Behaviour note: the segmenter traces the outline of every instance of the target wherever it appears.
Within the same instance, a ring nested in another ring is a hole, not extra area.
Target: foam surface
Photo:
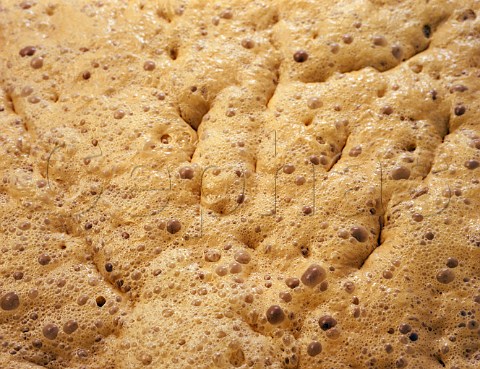
[[[479,323],[480,293],[480,2],[472,0],[230,1],[27,1],[0,0],[0,247],[0,368],[299,368],[425,368],[474,369],[480,365]]]

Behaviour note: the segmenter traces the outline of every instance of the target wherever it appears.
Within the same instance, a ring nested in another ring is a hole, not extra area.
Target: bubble
[[[401,166],[394,168],[391,173],[392,179],[397,180],[405,179],[409,179],[410,175],[410,171],[408,168]]]
[[[35,57],[31,60],[30,64],[33,69],[39,69],[43,67],[43,58],[41,57]]]
[[[242,266],[241,264],[237,262],[234,262],[230,264],[229,269],[230,273],[235,274],[237,274],[241,272],[242,270]]]
[[[51,259],[51,257],[49,255],[45,254],[41,254],[38,258],[38,262],[42,265],[46,265],[50,263]]]
[[[308,107],[313,110],[316,109],[320,108],[323,104],[321,100],[320,99],[316,97],[313,97],[308,99],[307,104]]]
[[[345,44],[351,44],[353,41],[353,36],[349,34],[346,34],[342,36],[342,39]]]
[[[291,277],[285,280],[286,285],[290,288],[293,289],[299,286],[300,282],[301,281],[297,278]]]
[[[425,234],[425,238],[428,240],[433,240],[435,236],[434,233],[430,232],[428,232]]]
[[[51,323],[47,323],[43,328],[42,332],[45,337],[46,338],[50,340],[55,340],[57,337],[59,330],[57,326]]]
[[[396,366],[396,368],[403,368],[407,366],[407,362],[406,359],[405,359],[401,357],[402,358],[397,359],[395,364]]]
[[[306,180],[305,177],[301,176],[297,176],[296,180],[295,181],[296,184],[300,186],[301,185],[305,184]]]
[[[302,275],[301,280],[303,284],[307,286],[312,288],[314,287],[323,281],[326,277],[326,272],[320,265],[316,264],[311,264],[305,271]]]
[[[77,304],[81,306],[85,305],[88,300],[88,296],[84,295],[81,295],[77,300]]]
[[[143,69],[146,71],[152,71],[154,70],[156,66],[154,61],[148,60],[144,62]]]
[[[351,234],[357,241],[362,242],[366,242],[368,239],[368,233],[367,229],[362,226],[356,226],[351,228]]]
[[[238,263],[243,264],[247,264],[251,261],[251,257],[249,253],[247,251],[243,250],[238,250],[240,251],[237,251],[234,257],[234,258]]]
[[[465,114],[466,110],[465,106],[461,105],[457,105],[454,109],[454,114],[457,116],[461,116]]]
[[[372,39],[374,45],[379,46],[385,46],[387,45],[387,41],[384,36],[380,35],[374,35]]]
[[[228,269],[227,267],[223,265],[219,265],[215,270],[216,274],[220,276],[224,276],[228,274]]]
[[[318,323],[320,327],[323,331],[325,331],[329,330],[337,325],[337,321],[330,315],[325,315],[320,318],[319,319]]]
[[[283,167],[283,172],[287,174],[292,174],[295,170],[295,166],[291,164],[285,164]]]
[[[320,342],[316,341],[312,341],[307,347],[307,354],[312,357],[314,357],[321,353],[322,351],[322,346]]]
[[[449,269],[443,269],[437,273],[436,277],[437,281],[443,284],[448,284],[452,282],[455,278],[454,272]]]
[[[355,289],[355,285],[354,283],[350,281],[346,281],[343,286],[344,286],[345,291],[348,293],[353,293]]]
[[[140,360],[141,361],[143,365],[150,365],[152,363],[153,359],[151,355],[147,354],[142,354]]]
[[[20,304],[20,300],[18,295],[14,292],[9,292],[7,293],[1,297],[0,302],[0,306],[2,310],[9,311],[14,310],[18,308]]]
[[[391,51],[393,56],[397,59],[399,60],[402,59],[403,53],[402,48],[400,46],[396,45],[394,46],[393,46]]]
[[[412,219],[417,222],[419,222],[423,221],[423,215],[422,215],[418,213],[414,213],[412,216]]]
[[[78,328],[78,323],[74,320],[70,320],[66,322],[63,327],[63,331],[67,334],[71,334],[75,332]]]
[[[312,213],[313,211],[312,207],[308,206],[303,206],[302,211],[304,215],[308,215]]]
[[[389,279],[393,278],[393,273],[390,271],[384,271],[382,274],[382,275],[385,279]]]
[[[186,166],[188,167],[183,167],[179,169],[179,174],[181,179],[192,179],[194,176],[194,171],[192,167]]]
[[[172,219],[167,222],[167,230],[170,234],[174,234],[180,231],[181,229],[181,222],[175,219]]]
[[[292,301],[292,295],[288,292],[283,291],[279,293],[279,296],[283,301],[288,303],[288,302]]]
[[[362,147],[358,145],[354,147],[349,151],[349,156],[354,157],[356,157],[362,153]]]
[[[246,49],[251,49],[255,46],[255,42],[251,39],[249,38],[245,38],[247,39],[243,39],[241,43],[242,47],[244,47]]]
[[[456,268],[458,265],[458,260],[455,258],[451,257],[447,259],[446,266],[450,268]]]
[[[125,111],[120,109],[115,111],[113,117],[116,119],[122,119],[125,115]]]
[[[220,18],[227,19],[232,19],[233,17],[233,13],[231,9],[227,9],[223,10],[220,14]]]
[[[33,46],[26,46],[19,51],[19,55],[22,57],[28,56],[32,56],[35,54],[36,50],[37,49]]]
[[[477,329],[479,326],[478,322],[474,320],[470,320],[469,322],[468,320],[467,327],[468,329],[473,330]]]
[[[302,63],[306,61],[307,61],[308,57],[309,57],[308,53],[304,50],[299,50],[294,53],[293,58],[295,62]]]
[[[96,299],[96,303],[98,307],[103,307],[105,305],[106,301],[105,297],[101,296],[98,296]]]
[[[412,328],[409,324],[405,323],[401,323],[403,324],[400,324],[398,330],[399,328],[400,333],[405,334],[410,332]]]
[[[480,162],[476,160],[467,160],[464,164],[467,169],[473,170],[479,167],[480,166]]]
[[[215,249],[207,249],[204,253],[204,257],[206,261],[211,262],[216,262],[220,260],[221,256],[221,254],[219,250]]]
[[[457,92],[464,92],[468,90],[468,88],[466,86],[462,85],[454,85],[450,88],[450,92],[452,93]]]
[[[309,158],[310,162],[315,165],[319,165],[320,164],[320,160],[318,156],[314,155],[311,155]]]
[[[387,115],[391,115],[393,112],[393,108],[390,106],[384,106],[381,110],[382,114]]]
[[[270,324],[275,325],[279,324],[283,322],[285,318],[285,314],[281,307],[277,305],[273,305],[267,309],[266,316],[267,320]]]

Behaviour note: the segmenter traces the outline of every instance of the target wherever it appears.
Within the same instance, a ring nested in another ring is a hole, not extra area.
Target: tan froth
[[[279,368],[317,369],[476,368],[480,365],[480,263],[480,2],[472,0],[388,1],[373,0],[333,1],[173,1],[0,1],[0,369],[29,368],[125,369],[138,368]]]

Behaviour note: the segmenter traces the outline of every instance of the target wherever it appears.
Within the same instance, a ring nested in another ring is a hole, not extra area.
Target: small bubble
[[[320,164],[320,160],[318,156],[314,155],[311,155],[309,158],[310,162],[315,165],[319,165]]]
[[[221,256],[221,252],[215,249],[207,249],[204,253],[204,257],[206,261],[211,262],[216,262],[220,260]]]
[[[154,70],[156,66],[154,61],[148,60],[144,63],[143,67],[145,71],[152,71]]]
[[[372,39],[374,45],[379,46],[386,46],[387,44],[387,42],[384,36],[380,35],[374,35]]]
[[[382,274],[385,279],[389,279],[393,278],[393,273],[390,271],[384,271]]]
[[[125,115],[125,111],[120,109],[116,111],[115,111],[113,116],[114,116],[115,119],[122,119]]]
[[[28,56],[32,56],[35,54],[36,50],[37,49],[33,46],[26,46],[19,51],[19,55],[22,57]]]
[[[353,36],[349,34],[346,34],[342,36],[342,39],[345,44],[351,44],[353,41]]]
[[[96,299],[96,303],[98,307],[103,307],[105,305],[106,301],[106,299],[102,296],[98,296]]]
[[[419,222],[423,221],[423,217],[422,215],[418,213],[414,213],[412,216],[412,219],[417,222]]]
[[[181,179],[192,179],[194,176],[194,171],[192,167],[186,166],[188,167],[183,167],[179,169],[179,174]]]
[[[2,310],[9,311],[14,310],[18,308],[20,304],[20,300],[18,296],[15,292],[9,292],[7,293],[1,297],[0,302],[0,306]]]
[[[448,284],[452,282],[455,278],[454,272],[449,269],[443,269],[437,273],[436,277],[437,281],[443,284]]]
[[[464,164],[467,169],[472,170],[473,170],[479,167],[480,166],[480,162],[476,160],[469,160],[464,163]]]
[[[51,257],[49,255],[45,254],[41,254],[38,258],[38,262],[42,265],[46,265],[50,263],[51,259]]]
[[[354,157],[356,157],[362,153],[362,147],[360,146],[354,146],[349,152],[349,156]]]
[[[313,97],[308,99],[307,104],[308,107],[313,110],[316,109],[320,108],[323,104],[321,100],[320,99],[316,97]]]
[[[299,286],[300,282],[300,280],[298,278],[290,277],[285,280],[286,285],[290,288],[293,289]]]
[[[67,334],[71,334],[75,332],[78,328],[78,323],[74,320],[70,320],[66,322],[63,327],[63,331]]]
[[[283,167],[283,172],[287,174],[292,174],[295,170],[295,166],[291,164],[285,164]]]
[[[392,179],[397,180],[405,179],[409,179],[410,175],[410,171],[408,168],[401,166],[394,168],[391,173]]]
[[[180,231],[181,229],[181,224],[178,220],[174,219],[167,221],[167,230],[170,234],[174,234]]]
[[[319,319],[318,323],[320,327],[323,331],[326,331],[336,326],[337,324],[337,322],[332,316],[328,315],[324,315]]]
[[[275,325],[279,324],[283,322],[285,318],[285,314],[281,307],[277,305],[273,305],[267,310],[266,315],[267,319],[270,324]]]
[[[457,105],[454,109],[454,114],[457,116],[463,116],[461,115],[465,114],[466,110],[465,106],[461,105]]]
[[[455,258],[453,258],[451,257],[447,259],[446,266],[449,268],[456,268],[458,265],[458,260]]]
[[[243,250],[238,250],[240,251],[237,251],[234,257],[234,258],[238,263],[243,264],[247,264],[251,261],[251,257],[249,253],[247,251]]]
[[[301,280],[303,284],[307,286],[312,288],[314,287],[323,281],[326,277],[326,272],[320,265],[316,264],[311,264],[305,271],[302,275]]]
[[[307,61],[308,57],[309,57],[308,53],[304,50],[299,50],[295,52],[293,57],[295,62],[302,63],[306,61]]]
[[[43,334],[47,339],[52,340],[56,339],[57,336],[59,331],[58,327],[56,325],[49,323],[44,326],[42,330]]]
[[[30,64],[33,69],[39,69],[43,67],[43,58],[41,57],[36,57],[31,60]]]
[[[255,46],[255,42],[251,39],[249,38],[245,38],[247,39],[243,39],[241,43],[242,47],[244,47],[246,49],[251,49]]]
[[[317,341],[313,341],[308,345],[307,350],[307,354],[312,357],[316,356],[322,352],[322,345]]]
[[[357,241],[362,242],[362,243],[367,241],[368,239],[368,233],[367,229],[362,226],[356,226],[351,228],[351,234]]]

